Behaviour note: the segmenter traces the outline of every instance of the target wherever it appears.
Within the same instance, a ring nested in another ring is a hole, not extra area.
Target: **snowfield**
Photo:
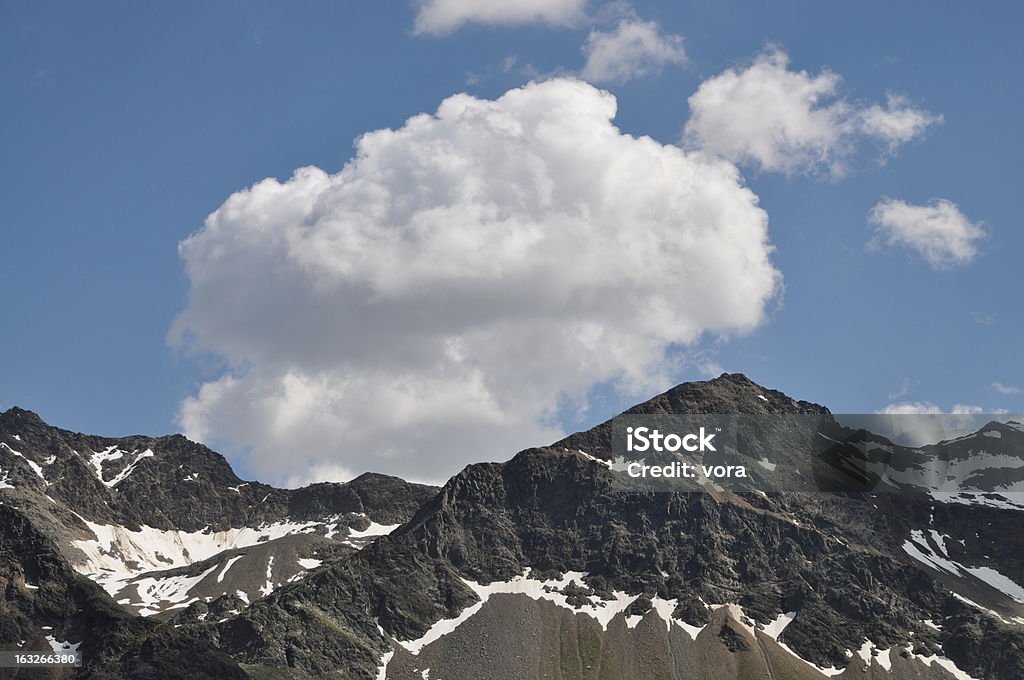
[[[76,570],[98,582],[109,594],[114,595],[133,577],[143,572],[175,568],[201,561],[229,549],[243,548],[292,534],[314,532],[323,525],[319,522],[281,522],[253,528],[245,527],[216,532],[210,531],[185,532],[177,530],[162,530],[144,526],[137,532],[118,525],[97,524],[81,518],[97,538],[73,541],[72,545],[85,555],[84,561],[74,565]]]

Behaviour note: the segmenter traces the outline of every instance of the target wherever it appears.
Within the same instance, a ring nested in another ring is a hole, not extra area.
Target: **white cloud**
[[[901,146],[921,136],[932,126],[943,122],[943,117],[914,107],[906,96],[892,93],[888,93],[885,107],[874,104],[860,111],[859,116],[860,130],[865,134],[887,143],[889,153],[893,152]]]
[[[445,100],[434,115],[417,115],[395,130],[377,130],[359,138],[355,157],[336,175],[311,167],[299,169],[289,181],[264,180],[231,196],[180,249],[190,283],[189,301],[172,328],[171,340],[224,358],[232,369],[181,404],[180,422],[190,436],[234,450],[251,450],[250,469],[269,479],[309,478],[316,470],[377,471],[440,480],[470,461],[505,458],[521,448],[551,441],[561,433],[546,423],[565,399],[582,404],[593,386],[609,383],[632,396],[667,386],[672,368],[665,360],[670,347],[693,343],[704,333],[726,335],[750,331],[763,321],[767,305],[782,283],[770,260],[766,215],[732,164],[623,133],[614,126],[616,98],[578,80],[556,79],[515,89],[492,101],[459,94]]]
[[[684,129],[684,138],[689,146],[706,150],[738,163],[755,165],[762,170],[790,174],[827,172],[836,177],[844,174],[859,142],[873,140],[885,143],[887,154],[922,134],[931,126],[941,121],[941,117],[913,107],[905,97],[890,94],[886,105],[859,106],[839,96],[840,77],[827,69],[816,75],[789,69],[789,56],[779,48],[771,48],[757,57],[751,65],[742,69],[731,68],[703,82],[689,100],[691,116]]]
[[[583,20],[586,0],[503,0],[499,2],[492,0],[423,0],[419,5],[414,25],[414,33],[441,36],[453,33],[468,23],[477,23],[491,26],[539,24],[560,27],[576,25]]]
[[[917,401],[893,403],[888,405],[878,412],[881,417],[873,421],[873,431],[889,438],[893,441],[910,446],[922,446],[972,433],[984,424],[984,420],[976,417],[986,412],[980,406],[964,404],[955,404],[948,412],[930,402]]]
[[[883,199],[869,212],[869,222],[875,226],[876,234],[871,243],[872,248],[883,245],[905,247],[917,252],[932,268],[939,269],[968,264],[979,255],[978,242],[987,235],[980,223],[973,223],[962,213],[957,205],[947,200],[938,199],[924,205],[913,205],[901,200]]]
[[[962,404],[955,404],[949,411],[945,411],[940,407],[930,402],[916,401],[918,402],[904,402],[889,404],[878,413],[891,415],[895,414],[910,415],[939,415],[943,414],[962,415],[979,414],[984,412],[981,406]]]
[[[597,83],[623,83],[629,80],[659,72],[667,64],[685,64],[687,60],[682,37],[663,33],[656,22],[629,18],[621,21],[614,30],[607,32],[596,30],[591,31],[582,49],[587,59],[580,76],[586,80]]]
[[[1013,395],[1022,393],[1021,388],[1014,386],[1005,384],[998,382],[993,382],[992,387],[995,391],[1003,395]]]

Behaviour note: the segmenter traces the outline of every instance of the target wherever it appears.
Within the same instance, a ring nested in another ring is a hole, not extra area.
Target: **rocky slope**
[[[317,484],[293,491],[239,479],[221,456],[181,436],[106,438],[73,433],[49,426],[31,412],[15,408],[0,414],[0,508],[5,514],[0,529],[30,532],[35,545],[46,547],[51,565],[60,574],[44,584],[35,583],[27,553],[6,553],[11,574],[4,605],[24,604],[17,626],[0,627],[0,649],[28,649],[46,637],[41,630],[55,630],[54,639],[82,646],[87,659],[99,657],[92,636],[91,616],[78,613],[83,600],[132,631],[114,646],[121,653],[145,640],[150,631],[163,631],[153,644],[180,644],[180,636],[151,622],[144,625],[138,616],[166,619],[196,603],[233,602],[225,611],[235,613],[284,584],[302,579],[308,571],[352,553],[406,521],[437,489],[371,473],[344,484]],[[76,594],[61,598],[55,612],[38,610],[33,602],[55,598],[55,580]],[[12,575],[19,570],[28,573],[25,587]]]
[[[0,678],[60,678],[75,675],[99,679],[136,678],[142,679],[173,678],[246,678],[245,674],[232,659],[201,642],[181,636],[173,629],[125,612],[114,603],[100,587],[72,570],[64,557],[55,550],[52,541],[36,529],[26,513],[0,503],[0,611],[0,648],[30,652],[76,650],[89,660],[87,668],[73,673],[70,669],[43,669],[27,671],[0,668]]]

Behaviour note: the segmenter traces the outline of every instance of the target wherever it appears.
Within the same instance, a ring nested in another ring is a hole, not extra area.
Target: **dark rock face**
[[[399,524],[407,520],[438,490],[434,487],[409,483],[394,477],[372,473],[366,473],[345,484],[319,483],[288,492],[288,517],[294,520],[315,520],[337,513],[361,513],[381,524]]]
[[[180,435],[156,438],[137,436],[117,439],[84,435],[49,426],[31,412],[13,408],[0,414],[0,467],[13,469],[15,486],[44,492],[92,522],[119,525],[134,530],[144,525],[158,529],[222,531],[234,527],[253,526],[284,520],[302,521],[340,514],[361,513],[383,524],[392,524],[410,516],[436,489],[382,475],[366,474],[347,484],[320,483],[295,490],[277,489],[265,484],[238,479],[223,456]],[[3,465],[4,454],[11,458],[12,466]],[[30,464],[39,465],[40,472],[35,474]]]
[[[723,623],[718,633],[718,637],[726,648],[731,652],[735,652],[750,651],[750,646],[741,634],[737,631],[734,623],[730,622]]]

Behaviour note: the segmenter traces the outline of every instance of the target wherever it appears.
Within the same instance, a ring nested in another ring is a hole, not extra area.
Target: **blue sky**
[[[611,31],[618,18],[595,20],[603,8],[592,2],[572,26],[466,24],[449,35],[414,34],[415,7],[405,3],[303,2],[223,2],[146,6],[135,3],[1,3],[0,8],[0,76],[5,94],[0,127],[0,213],[4,333],[0,407],[23,406],[66,428],[113,435],[176,432],[180,403],[237,366],[216,347],[170,347],[167,338],[174,318],[188,306],[188,284],[177,246],[233,193],[269,176],[285,182],[296,168],[313,165],[334,174],[353,156],[353,141],[364,132],[395,127],[462,91],[487,101],[531,80],[576,74],[585,64],[581,49],[590,31]],[[977,8],[961,3],[697,3],[635,3],[628,15],[683,39],[687,64],[668,64],[626,82],[598,83],[617,97],[616,125],[624,133],[649,136],[665,145],[680,144],[691,95],[727,68],[746,69],[771,44],[786,50],[790,70],[840,75],[837,97],[857,108],[885,101],[886,92],[904,93],[916,108],[944,118],[880,163],[876,147],[857,139],[847,174],[774,172],[754,162],[735,162],[768,216],[773,263],[785,285],[765,306],[766,318],[754,329],[719,341],[712,332],[677,353],[686,357],[672,379],[703,379],[709,362],[840,412],[874,411],[894,402],[927,402],[945,410],[962,403],[990,410],[1024,411],[1024,364],[1020,358],[1022,233],[1018,214],[1021,90],[1017,81],[1024,57],[1017,32],[1024,10],[1008,2]],[[936,269],[910,247],[870,247],[869,211],[885,196],[914,205],[945,198],[987,233],[968,262]],[[561,423],[568,430],[595,422],[635,400],[599,383],[589,409]],[[245,456],[246,443],[216,430],[210,435],[246,472],[280,477],[280,471]]]

